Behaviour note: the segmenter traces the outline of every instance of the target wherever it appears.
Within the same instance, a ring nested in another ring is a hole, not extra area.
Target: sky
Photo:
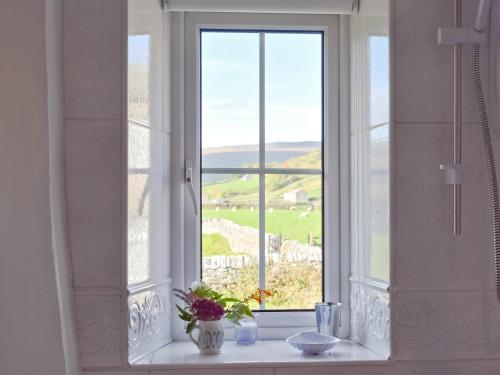
[[[257,32],[211,32],[202,32],[201,42],[202,76],[202,138],[203,148],[252,144],[258,144],[259,138],[259,37]],[[279,142],[320,141],[322,117],[321,98],[322,67],[321,34],[315,33],[265,33],[265,131],[266,143]],[[388,37],[374,36],[369,41],[370,57],[370,116],[372,125],[388,122],[389,102],[389,92]],[[129,64],[149,64],[149,35],[137,35],[129,37]]]
[[[259,139],[259,33],[211,32],[203,32],[201,49],[202,63],[202,138],[203,148],[249,144],[257,144]],[[285,141],[321,141],[321,95],[322,69],[321,34],[265,33],[265,105],[266,143]]]

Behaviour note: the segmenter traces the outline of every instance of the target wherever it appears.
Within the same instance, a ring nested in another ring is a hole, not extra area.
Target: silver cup
[[[330,336],[339,337],[339,329],[341,326],[341,311],[342,305],[341,303],[327,302],[320,303],[316,303],[315,307],[317,326],[318,333]]]

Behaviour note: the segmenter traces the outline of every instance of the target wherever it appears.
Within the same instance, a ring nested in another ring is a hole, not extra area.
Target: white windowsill
[[[197,349],[193,343],[186,341],[173,342],[166,346],[161,348],[132,364],[133,367],[175,368],[240,367],[271,367],[306,366],[345,364],[354,362],[359,363],[378,362],[383,365],[388,359],[379,355],[358,344],[348,340],[343,340],[328,352],[318,355],[305,355],[293,348],[284,340],[260,340],[252,345],[239,345],[234,341],[225,341],[220,355],[200,355]]]

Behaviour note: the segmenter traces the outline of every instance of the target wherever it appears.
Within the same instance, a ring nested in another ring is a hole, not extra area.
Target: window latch
[[[185,183],[187,186],[188,191],[193,203],[195,215],[198,215],[198,200],[195,188],[193,182],[193,172],[192,161],[186,159],[185,164]]]

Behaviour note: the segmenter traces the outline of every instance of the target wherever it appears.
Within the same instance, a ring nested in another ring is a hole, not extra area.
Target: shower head
[[[477,32],[482,33],[485,31],[486,25],[488,21],[489,16],[491,7],[491,0],[480,0],[478,11],[476,18],[475,26],[474,28]]]

